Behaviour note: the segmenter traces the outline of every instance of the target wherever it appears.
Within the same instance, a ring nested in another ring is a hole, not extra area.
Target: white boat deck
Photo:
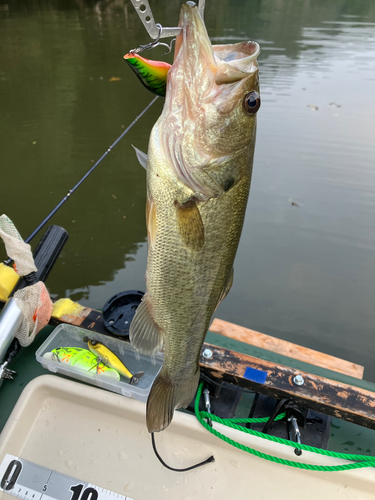
[[[151,448],[151,440],[145,425],[145,404],[141,402],[99,389],[49,375],[44,375],[33,380],[24,390],[0,436],[0,464],[7,453],[108,490],[135,500],[161,500],[199,499],[210,500],[245,499],[312,500],[317,498],[333,500],[375,499],[375,468],[370,468],[341,472],[314,472],[301,470],[269,462],[234,448],[207,432],[192,415],[176,412],[170,428],[156,435],[157,450],[169,465],[179,468],[187,467],[214,455],[215,462],[185,473],[169,471],[160,464]],[[345,463],[341,460],[320,456],[304,451],[301,457],[294,455],[293,448],[273,443],[215,424],[216,428],[232,438],[258,450],[280,457],[313,464],[330,465]],[[71,498],[72,491],[61,492],[59,500]],[[14,498],[8,493],[0,492],[0,499]]]

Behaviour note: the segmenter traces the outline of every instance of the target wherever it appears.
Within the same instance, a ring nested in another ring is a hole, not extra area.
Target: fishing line
[[[35,236],[61,207],[70,197],[76,190],[86,179],[95,169],[101,162],[112,150],[129,131],[135,124],[157,100],[159,96],[156,96],[121,134],[108,148],[105,152],[100,158],[90,169],[78,182],[73,188],[69,190],[65,196],[46,217],[29,236],[25,239],[25,243],[29,243]],[[8,259],[4,261],[7,266],[12,262],[12,259]]]
[[[174,468],[166,464],[159,454],[156,448],[154,433],[152,431],[151,436],[153,449],[158,459],[161,463],[163,466],[172,471],[179,472],[185,472],[199,467],[204,465],[215,461],[213,454],[212,456],[211,456],[207,459],[201,462],[189,467],[180,469],[178,468]]]

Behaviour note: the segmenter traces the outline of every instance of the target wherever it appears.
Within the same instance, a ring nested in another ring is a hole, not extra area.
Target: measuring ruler
[[[0,492],[3,491],[17,498],[24,500],[133,500],[128,497],[58,472],[54,470],[41,466],[27,460],[7,454],[0,465]]]

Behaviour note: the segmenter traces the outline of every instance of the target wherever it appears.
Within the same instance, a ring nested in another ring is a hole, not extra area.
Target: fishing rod
[[[21,348],[20,341],[14,337],[23,320],[23,313],[11,297],[0,316],[0,387],[4,378],[12,379],[15,372],[9,369],[8,365],[13,358],[17,355]],[[40,280],[44,281],[48,275],[62,248],[67,240],[68,234],[64,229],[58,226],[50,226],[40,242],[34,253],[36,267],[38,268],[37,273],[30,273],[28,281],[23,277],[25,281],[20,286],[29,286]],[[110,146],[100,158],[78,182],[65,196],[24,241],[28,244],[34,237],[62,206],[85,180],[146,112],[155,102],[159,98],[156,96]],[[12,259],[10,258],[3,262],[6,265],[11,265]]]
[[[112,150],[129,131],[135,124],[148,110],[156,101],[159,97],[157,95],[121,134],[105,152],[100,158],[90,169],[78,182],[73,188],[69,190],[65,196],[46,217],[29,236],[25,239],[25,243],[29,243],[35,236],[45,225],[78,188],[95,169],[101,162]],[[12,261],[10,258],[3,262],[7,265],[10,265]]]

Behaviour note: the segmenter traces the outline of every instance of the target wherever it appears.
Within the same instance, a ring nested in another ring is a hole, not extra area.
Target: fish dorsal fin
[[[146,292],[141,303],[138,307],[130,326],[129,335],[130,341],[134,348],[142,354],[150,356],[161,350],[163,343],[163,338],[162,331],[153,318],[148,300],[147,294]]]
[[[198,251],[204,246],[204,225],[199,210],[195,201],[193,200],[189,200],[182,204],[175,202],[179,231],[185,245],[193,250]]]
[[[137,148],[133,145],[132,146],[134,149],[138,160],[142,167],[144,167],[147,171],[147,163],[148,155],[145,153],[144,153]]]

